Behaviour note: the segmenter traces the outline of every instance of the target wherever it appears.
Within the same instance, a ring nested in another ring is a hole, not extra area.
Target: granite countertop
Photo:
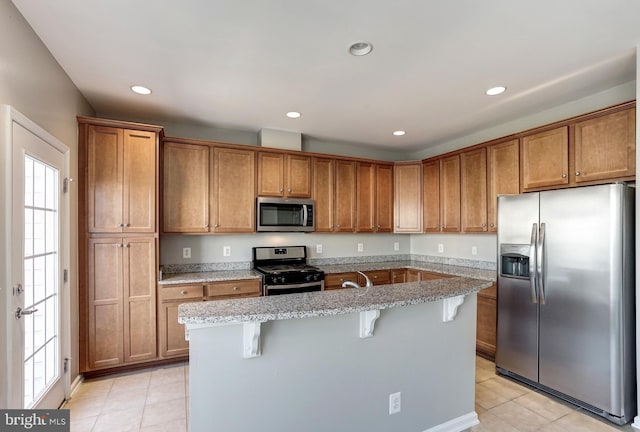
[[[261,279],[261,274],[253,270],[223,270],[221,271],[199,272],[185,273],[165,274],[162,280],[158,280],[158,285],[187,284],[202,283],[249,279]]]
[[[361,271],[384,270],[403,268],[408,268],[470,278],[480,279],[488,281],[496,281],[496,270],[488,270],[466,267],[418,261],[406,261],[397,261],[328,265],[319,265],[317,266],[327,274]],[[217,271],[165,274],[162,280],[158,280],[158,285],[187,284],[215,282],[248,279],[261,279],[261,274],[255,271],[249,270],[223,270]]]
[[[393,308],[475,293],[490,286],[493,282],[461,277],[453,277],[435,280],[375,286],[368,288],[350,289],[261,297],[186,303],[179,306],[179,322],[187,324],[209,324],[255,322],[334,315]]]
[[[487,270],[475,268],[434,263],[406,260],[408,261],[395,261],[368,263],[340,264],[338,265],[319,265],[318,267],[323,270],[326,274],[337,273],[361,271],[386,270],[402,268],[408,268],[433,272],[456,276],[479,279],[490,281],[496,281],[496,270]]]

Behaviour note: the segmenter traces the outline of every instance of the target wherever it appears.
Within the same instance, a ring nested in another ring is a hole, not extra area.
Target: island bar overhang
[[[247,431],[261,430],[294,431],[360,430],[377,431],[462,431],[478,423],[474,408],[475,364],[476,292],[491,283],[463,278],[453,278],[466,281],[468,289],[454,319],[446,322],[443,312],[448,298],[461,295],[459,291],[432,300],[381,309],[372,337],[360,338],[361,310],[351,310],[345,303],[345,312],[289,319],[272,319],[261,324],[261,356],[248,359],[243,358],[244,325],[240,321],[210,324],[190,322],[187,312],[181,311],[181,320],[186,321],[190,342],[190,431],[220,430]],[[401,392],[401,412],[389,415],[389,395]],[[335,293],[336,301],[354,299],[358,291]],[[401,289],[404,284],[374,287],[375,293]],[[444,286],[442,282],[418,283],[430,287]]]

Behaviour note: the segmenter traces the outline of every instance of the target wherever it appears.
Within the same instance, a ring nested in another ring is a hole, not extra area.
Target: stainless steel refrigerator
[[[499,373],[513,377],[585,408],[619,424],[630,422],[636,414],[634,268],[634,189],[624,184],[603,185],[498,197],[498,313],[496,366]]]

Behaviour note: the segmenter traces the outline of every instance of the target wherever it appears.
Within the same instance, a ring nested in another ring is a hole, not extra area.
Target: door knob
[[[18,307],[15,313],[15,315],[16,319],[20,319],[22,316],[26,315],[30,315],[39,310],[37,309],[35,309],[25,310],[19,307]]]

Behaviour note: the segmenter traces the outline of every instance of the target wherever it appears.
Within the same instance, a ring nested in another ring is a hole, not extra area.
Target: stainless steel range
[[[263,296],[318,291],[324,290],[324,272],[318,268],[307,264],[307,252],[305,246],[288,246],[284,247],[253,247],[253,268],[263,274]]]

